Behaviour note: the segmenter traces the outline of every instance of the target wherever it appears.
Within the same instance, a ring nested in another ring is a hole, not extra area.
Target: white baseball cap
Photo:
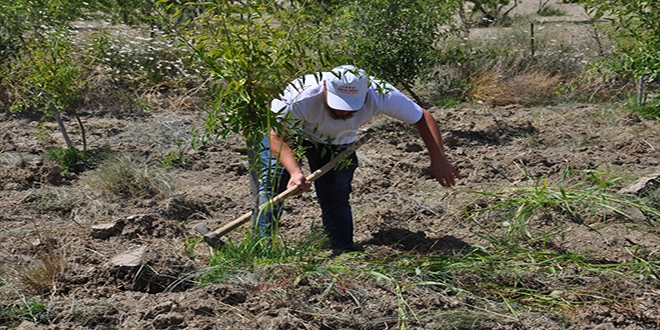
[[[356,68],[351,65],[342,65],[331,70],[326,80],[327,96],[327,102],[328,106],[334,109],[348,111],[356,111],[361,109],[364,105],[368,89],[369,79],[364,70]]]

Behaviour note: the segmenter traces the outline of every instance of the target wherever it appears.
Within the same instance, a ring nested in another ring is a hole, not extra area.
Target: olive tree
[[[660,8],[655,0],[582,0],[581,2],[592,16],[594,20],[605,19],[609,21],[614,30],[614,35],[617,45],[611,57],[613,60],[608,62],[609,66],[617,73],[636,79],[640,82],[638,97],[638,103],[643,103],[642,93],[644,82],[654,81],[660,73]]]
[[[358,65],[373,74],[403,88],[418,103],[423,104],[422,100],[415,94],[412,88],[415,82],[433,63],[436,51],[435,46],[443,37],[443,27],[449,24],[461,1],[445,0],[361,0],[352,1],[341,9],[333,22],[336,26],[333,39],[336,48],[346,56],[346,60]]]
[[[15,112],[30,111],[39,111],[42,121],[56,120],[67,148],[50,150],[50,156],[67,169],[71,166],[84,165],[88,158],[85,128],[78,112],[88,91],[87,77],[92,69],[81,51],[80,41],[74,40],[73,30],[73,21],[84,18],[119,17],[129,18],[120,15],[125,11],[140,13],[145,12],[150,8],[150,1],[142,0],[120,3],[112,1],[54,0],[16,0],[0,2],[0,83],[0,91],[4,91],[10,110]],[[61,114],[71,115],[75,118],[82,140],[82,151],[78,150],[70,138]],[[144,22],[149,19],[145,15]]]
[[[51,1],[29,0],[17,0],[0,4],[0,16],[3,22],[0,27],[0,85],[7,95],[9,109],[16,112],[36,110],[40,112],[45,120],[56,120],[66,144],[65,149],[53,149],[51,154],[58,162],[63,161],[66,168],[79,162],[84,154],[78,152],[70,139],[60,113],[70,113],[75,117],[81,133],[84,151],[87,147],[84,127],[78,113],[77,109],[84,96],[85,84],[84,71],[74,51],[74,44],[70,35],[72,21],[85,16],[87,7],[85,2],[76,0],[57,0]]]
[[[224,138],[231,133],[240,133],[245,138],[250,158],[254,160],[260,140],[273,124],[274,115],[270,108],[271,100],[279,95],[287,83],[303,73],[318,69],[319,57],[311,50],[317,41],[317,26],[307,14],[307,7],[301,4],[280,1],[260,0],[221,0],[212,2],[188,2],[182,5],[169,1],[160,1],[163,11],[172,13],[173,19],[193,6],[201,8],[198,15],[179,26],[174,26],[186,44],[195,51],[212,80],[212,96],[211,105],[207,112],[203,130],[195,132],[197,143],[205,143],[210,139]],[[256,192],[256,173],[252,167],[251,174],[252,189]]]

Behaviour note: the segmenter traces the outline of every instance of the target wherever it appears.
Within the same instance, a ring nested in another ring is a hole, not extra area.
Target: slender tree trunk
[[[637,93],[637,105],[640,106],[644,105],[644,84],[645,86],[644,80],[644,76],[643,76],[638,79]]]
[[[64,139],[66,144],[69,149],[73,148],[73,144],[69,137],[69,136],[63,123],[59,112],[53,104],[51,102],[50,107],[52,112],[53,111],[54,116],[57,122]]]
[[[259,205],[259,172],[260,168],[257,166],[260,157],[259,152],[261,146],[259,141],[253,141],[247,140],[247,150],[249,165],[249,176],[251,192],[251,202],[254,216],[258,215]]]
[[[77,121],[81,131],[81,135],[83,146],[83,151],[85,151],[87,150],[86,131],[81,119],[77,112],[75,113],[75,117]]]

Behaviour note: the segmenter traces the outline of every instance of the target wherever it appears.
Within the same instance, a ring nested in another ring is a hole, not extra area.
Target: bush
[[[333,39],[348,41],[340,49],[345,52],[347,58],[344,62],[357,64],[371,74],[403,88],[417,103],[424,103],[414,92],[412,88],[418,78],[435,62],[435,44],[445,37],[440,27],[449,23],[458,5],[458,1],[421,1],[409,0],[405,1],[395,0],[382,1],[370,0],[368,1],[355,1],[346,6],[338,23],[342,27],[335,30],[344,34]]]
[[[652,0],[631,0],[627,1],[611,0],[581,0],[593,20],[604,19],[608,20],[613,28],[612,35],[617,44],[607,63],[613,71],[625,77],[631,77],[635,80],[642,79],[650,82],[655,80],[660,74],[660,19],[660,7]]]

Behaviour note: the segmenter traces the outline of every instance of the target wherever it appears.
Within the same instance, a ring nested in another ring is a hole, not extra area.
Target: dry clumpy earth
[[[163,111],[135,114],[82,114],[91,149],[107,148],[147,161],[168,159],[165,155],[185,151],[186,165],[168,170],[174,192],[165,198],[131,199],[108,195],[94,185],[94,170],[59,175],[62,169],[44,157],[47,148],[64,145],[55,125],[48,126],[54,133],[44,140],[36,118],[0,113],[0,310],[22,311],[22,324],[1,313],[0,329],[391,329],[401,325],[396,287],[373,278],[328,277],[311,274],[298,279],[304,270],[295,265],[277,265],[218,284],[199,287],[194,280],[208,265],[210,251],[206,243],[192,244],[198,236],[191,228],[200,221],[215,229],[249,211],[250,190],[243,142],[236,135],[207,145],[194,152],[187,149],[191,128],[202,123],[199,113]],[[366,252],[354,255],[325,256],[358,268],[367,263],[402,255],[414,261],[417,256],[461,254],[488,243],[482,235],[504,229],[504,217],[495,217],[480,225],[465,217],[464,208],[487,207],[489,202],[478,198],[474,191],[501,192],[511,187],[533,186],[544,180],[557,184],[565,169],[598,171],[602,176],[621,176],[614,189],[623,188],[660,172],[660,124],[603,105],[581,104],[527,108],[515,104],[501,107],[485,106],[429,109],[440,124],[448,157],[463,175],[453,189],[443,188],[428,176],[428,155],[414,128],[386,118],[378,118],[368,125],[374,137],[358,151],[360,166],[355,176],[352,203],[354,207],[356,241]],[[400,293],[408,309],[407,329],[660,329],[660,282],[650,276],[624,277],[606,273],[588,277],[564,268],[554,280],[531,272],[518,275],[517,284],[543,290],[573,303],[560,314],[505,304],[500,297],[484,297],[426,285],[408,286]],[[660,238],[655,222],[633,208],[630,219],[613,213],[584,215],[583,224],[556,213],[532,218],[528,227],[533,234],[559,232],[537,249],[553,253],[584,255],[603,264],[632,262],[641,250],[657,261]],[[311,227],[320,225],[320,213],[311,192],[291,199],[286,208],[280,233],[292,242],[308,235]],[[53,281],[41,280],[49,287],[27,287],[19,280],[45,267],[58,274]],[[584,299],[562,296],[562,288],[569,286],[584,293],[581,297],[613,297],[617,299]],[[631,189],[638,194],[657,193],[658,179],[648,179],[642,188]],[[446,280],[466,288],[483,278],[454,277]],[[44,302],[46,312],[31,315],[26,307],[35,301]],[[244,227],[227,236],[239,241],[245,233]],[[65,118],[71,132],[76,130],[72,118]],[[495,285],[514,285],[503,279]]]
[[[250,194],[247,166],[239,137],[214,142],[195,153],[188,151],[186,165],[168,172],[174,179],[174,195],[165,199],[131,201],[108,197],[89,185],[90,171],[59,176],[57,166],[43,159],[44,148],[61,144],[56,135],[52,141],[39,140],[35,120],[4,114],[1,123],[3,157],[0,224],[2,269],[1,293],[3,308],[10,308],[31,298],[46,302],[48,314],[22,324],[19,329],[383,329],[397,327],[397,295],[392,287],[374,280],[345,279],[345,283],[328,292],[328,279],[311,276],[294,283],[301,270],[272,265],[266,272],[279,275],[250,274],[229,283],[197,287],[189,280],[208,264],[209,248],[201,242],[191,250],[188,242],[198,235],[190,228],[202,220],[215,229],[248,211]],[[477,235],[484,229],[462,216],[462,209],[476,198],[469,190],[490,191],[543,178],[556,181],[566,167],[616,172],[624,177],[623,185],[660,171],[660,124],[629,114],[615,115],[602,106],[580,104],[558,107],[434,108],[430,110],[442,127],[447,155],[463,175],[454,189],[443,188],[428,177],[426,152],[413,128],[387,118],[378,118],[369,126],[375,137],[358,151],[360,165],[354,183],[353,202],[356,222],[356,240],[366,251],[358,256],[335,255],[357,265],[401,253],[411,255],[461,253],[477,245],[489,245]],[[604,276],[574,279],[587,291],[615,290],[627,303],[591,303],[562,316],[524,309],[514,315],[503,304],[481,305],[473,296],[421,286],[407,287],[403,296],[418,317],[407,324],[410,329],[467,328],[486,329],[658,329],[660,310],[660,282],[646,277],[631,281]],[[654,224],[641,214],[631,219],[614,216],[590,222],[590,227],[575,222],[538,219],[529,223],[532,231],[548,231],[547,227],[570,229],[552,238],[545,248],[550,252],[586,254],[605,263],[632,261],[631,250],[659,250],[660,237]],[[154,157],[165,154],[177,145],[171,141],[184,136],[201,120],[197,113],[154,112],[136,117],[85,117],[91,147],[108,145],[116,151]],[[311,192],[289,200],[281,230],[285,238],[294,240],[308,234],[311,224],[319,225],[319,212]],[[21,273],[39,263],[44,252],[55,250],[64,267],[46,294],[29,293],[18,283]],[[468,325],[456,321],[458,315],[474,318]],[[239,240],[245,232],[238,230],[229,236]],[[455,278],[450,281],[468,283],[471,279]],[[552,291],[552,284],[536,281],[536,285],[546,285]],[[534,282],[534,274],[526,274],[527,280]],[[5,324],[0,329],[7,329],[18,324]]]

